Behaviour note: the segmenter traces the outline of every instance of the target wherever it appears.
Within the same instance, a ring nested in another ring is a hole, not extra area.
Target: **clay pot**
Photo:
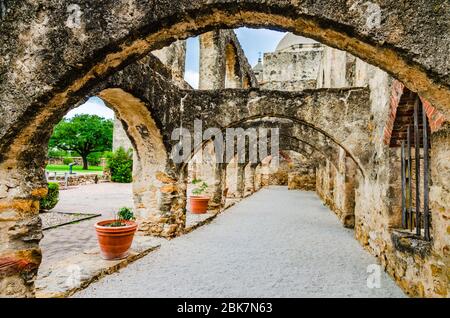
[[[209,197],[203,196],[190,196],[190,212],[194,214],[203,214],[207,212],[208,205],[209,201]]]
[[[126,224],[126,226],[115,227],[105,226],[106,225],[114,222],[117,220],[105,220],[96,223],[95,225],[96,231],[101,253],[101,258],[108,260],[114,260],[126,258],[128,255],[128,251],[131,245],[133,240],[134,234],[137,228],[137,223],[133,221],[120,221]]]

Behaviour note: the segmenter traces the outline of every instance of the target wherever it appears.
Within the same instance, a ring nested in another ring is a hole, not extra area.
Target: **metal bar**
[[[413,221],[412,208],[412,176],[411,145],[411,127],[412,126],[408,125],[407,134],[407,139],[408,159],[408,168],[407,166],[408,172],[408,201],[407,203],[408,209],[409,227],[412,232]]]
[[[422,108],[423,132],[423,158],[424,180],[423,178],[424,186],[424,209],[423,213],[424,229],[424,236],[425,240],[430,240],[429,207],[429,153],[428,136],[428,132],[427,117],[426,112],[424,108]]]
[[[403,139],[401,142],[401,176],[402,206],[402,228],[407,228],[407,220],[406,201],[406,186],[405,165],[405,143]]]
[[[419,235],[421,234],[420,210],[420,148],[419,127],[418,116],[419,102],[419,98],[417,95],[414,105],[414,135],[415,141],[414,139],[415,153],[415,193],[415,203],[416,225],[416,234]]]

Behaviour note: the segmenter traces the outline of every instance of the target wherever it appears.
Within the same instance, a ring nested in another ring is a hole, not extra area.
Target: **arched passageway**
[[[231,1],[224,5],[215,1],[189,1],[180,6],[158,6],[159,1],[153,1],[151,6],[147,3],[126,5],[127,10],[102,5],[87,9],[80,7],[84,18],[78,22],[66,17],[67,2],[51,3],[44,9],[37,4],[24,7],[13,3],[0,21],[1,26],[10,31],[0,41],[3,80],[0,84],[0,91],[3,95],[0,126],[0,173],[2,180],[1,213],[6,216],[1,229],[13,247],[2,251],[2,257],[16,257],[19,264],[6,279],[8,286],[17,284],[18,294],[33,295],[32,279],[40,258],[37,246],[41,231],[35,216],[37,199],[46,193],[39,172],[45,158],[42,154],[42,146],[49,137],[50,129],[68,109],[88,95],[111,87],[108,76],[134,62],[150,52],[174,41],[221,27],[234,27],[242,25],[279,28],[305,35],[337,48],[343,49],[389,72],[426,98],[448,118],[450,95],[448,72],[447,46],[438,51],[439,38],[430,44],[430,39],[446,33],[438,32],[440,20],[448,21],[448,11],[443,7],[430,9],[424,3],[413,15],[406,9],[407,5],[392,1],[385,3],[385,12],[395,12],[407,22],[403,30],[394,27],[390,16],[369,29],[364,14],[355,2],[340,6],[333,3],[323,4],[289,1],[281,3],[261,1]],[[138,128],[140,135],[150,134],[146,125],[160,127],[161,139],[155,138],[164,149],[169,149],[168,128],[166,120],[173,120],[176,126],[190,116],[183,117],[185,102],[194,95],[169,85],[157,87],[161,82],[151,84],[150,88],[144,85],[134,86],[122,78],[115,87],[130,93],[144,103],[154,121]],[[176,232],[183,225],[183,178],[177,166],[171,164],[165,152],[157,172],[158,189],[166,191],[157,204],[170,212],[170,225],[155,228],[160,231]],[[356,209],[364,210],[366,201],[376,210],[378,200],[388,191],[383,183],[385,165],[377,169],[380,154],[365,148],[353,159],[374,164],[366,179],[358,185]],[[393,264],[396,260],[391,251],[379,250],[378,240],[386,240],[386,233],[378,229],[384,227],[384,222],[374,231],[373,225],[380,225],[374,215],[387,216],[390,202],[381,202],[379,210],[356,221],[359,225],[357,238],[377,256],[388,254],[382,261]],[[425,270],[419,269],[427,284],[426,294],[444,293]],[[310,113],[310,118],[297,118],[319,129],[323,128],[320,121],[327,117]],[[427,266],[436,265],[446,250],[446,243],[440,242],[436,246],[439,257],[428,262]],[[89,18],[99,14],[110,22],[106,27]],[[330,136],[342,134],[338,122],[330,131],[324,131]],[[150,94],[156,87],[166,98],[157,100],[157,96]],[[247,118],[236,112],[229,124]],[[134,81],[146,82],[148,73],[142,72]],[[405,280],[406,289],[424,291]],[[25,29],[20,21],[27,19],[35,21]],[[446,138],[436,134],[436,142],[445,145]],[[343,144],[348,134],[332,138]],[[444,146],[437,150],[436,158],[443,158]],[[425,18],[430,27],[417,29]],[[275,115],[283,116],[286,109],[278,109]],[[222,99],[228,94],[241,94],[234,92],[221,92]],[[446,188],[445,180],[440,180],[440,186]],[[441,271],[439,285],[445,280]],[[361,135],[368,136],[360,126]],[[149,71],[145,64],[140,70]],[[154,221],[148,227],[154,230]],[[438,202],[437,207],[447,206]],[[351,126],[346,133],[351,134]],[[360,143],[364,147],[370,143]],[[434,58],[428,59],[431,52]],[[261,116],[257,113],[250,116]]]

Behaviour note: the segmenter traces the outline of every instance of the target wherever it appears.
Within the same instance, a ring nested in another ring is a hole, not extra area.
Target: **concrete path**
[[[150,254],[120,271],[101,280],[75,295],[75,297],[404,297],[403,293],[385,273],[381,271],[381,287],[372,289],[367,287],[367,266],[377,263],[375,259],[363,249],[353,237],[353,231],[343,228],[330,210],[323,206],[315,194],[311,192],[289,191],[283,187],[269,187],[242,201],[219,216],[210,224],[181,237],[164,243],[158,251]]]

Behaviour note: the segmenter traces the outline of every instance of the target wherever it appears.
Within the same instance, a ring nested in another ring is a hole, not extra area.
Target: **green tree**
[[[63,119],[59,124],[55,126],[54,130],[49,142],[49,146],[51,149],[56,148],[66,151],[72,151],[79,154],[83,161],[83,169],[88,170],[88,156],[93,153],[106,151],[110,151],[112,147],[113,124],[112,120],[103,118],[96,115],[91,115],[83,114],[81,115],[77,115],[70,119]]]

